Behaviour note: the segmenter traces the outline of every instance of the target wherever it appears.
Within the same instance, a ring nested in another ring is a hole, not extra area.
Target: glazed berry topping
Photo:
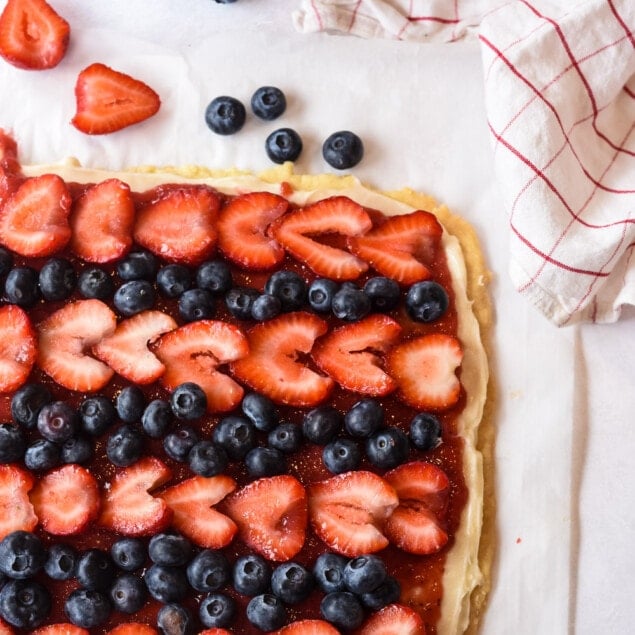
[[[36,427],[39,413],[42,407],[52,401],[52,397],[50,392],[44,385],[32,383],[27,383],[18,389],[14,394],[11,400],[11,413],[13,421],[27,429],[32,429]]]
[[[116,289],[112,278],[105,270],[98,267],[90,267],[82,271],[79,276],[77,285],[79,293],[83,298],[90,299],[96,299],[105,300],[111,297]]]
[[[311,410],[304,415],[302,425],[302,430],[305,438],[310,442],[319,445],[325,445],[331,441],[341,429],[343,420],[341,413],[335,407],[328,405],[321,405]]]
[[[17,530],[6,535],[0,542],[0,571],[11,579],[20,580],[32,577],[42,569],[47,559],[47,552],[41,540],[33,533],[21,530]]]
[[[400,298],[400,288],[398,283],[393,279],[382,276],[376,276],[367,280],[363,288],[364,293],[370,298],[372,311],[381,312],[388,312],[398,305]]]
[[[364,610],[359,600],[354,594],[347,591],[337,591],[326,594],[320,604],[320,611],[324,619],[340,629],[347,630],[351,630],[357,628],[362,624],[364,617]]]
[[[188,458],[189,453],[199,440],[197,433],[191,427],[182,427],[165,436],[163,443],[164,450],[169,457],[178,462],[186,462]]]
[[[288,562],[280,565],[274,569],[271,579],[271,589],[274,595],[288,605],[298,604],[307,598],[313,589],[314,585],[314,579],[312,573],[299,563],[293,562]]]
[[[96,395],[85,399],[80,405],[79,410],[81,429],[86,433],[93,436],[100,436],[108,430],[115,422],[117,415],[117,411],[114,405],[110,399],[104,396]]]
[[[156,439],[163,438],[172,424],[174,417],[170,403],[163,399],[153,399],[146,407],[143,412],[141,419],[142,428],[147,435]]]
[[[24,462],[27,469],[38,472],[49,470],[59,465],[61,461],[61,449],[59,444],[53,442],[45,439],[38,439],[28,447],[24,453]]]
[[[251,107],[254,114],[261,119],[268,121],[274,120],[283,114],[286,108],[286,99],[284,94],[279,88],[271,86],[262,86],[255,91],[251,99]]]
[[[232,274],[228,264],[221,260],[213,260],[202,263],[198,268],[196,272],[196,284],[199,288],[207,290],[218,295],[224,294],[231,289],[233,282]]]
[[[205,440],[201,440],[194,445],[188,454],[187,461],[192,472],[201,476],[208,477],[216,476],[224,471],[228,463],[228,458],[224,449],[211,441]]]
[[[144,581],[151,596],[156,600],[163,603],[179,602],[187,596],[188,590],[187,578],[184,569],[177,567],[171,567],[157,564],[153,564],[144,572]]]
[[[282,302],[278,297],[267,293],[265,293],[258,296],[254,301],[251,307],[251,317],[257,321],[263,321],[271,319],[277,316],[282,311]]]
[[[0,591],[0,616],[8,623],[18,628],[31,630],[40,625],[49,614],[51,607],[51,598],[47,589],[38,582],[31,580],[9,580]]]
[[[162,606],[157,613],[157,626],[161,633],[168,635],[187,635],[192,632],[193,626],[193,620],[189,611],[181,605],[172,603]]]
[[[265,140],[265,150],[270,160],[277,164],[281,164],[287,161],[295,161],[301,154],[303,147],[302,139],[296,131],[290,128],[281,128],[271,133]]]
[[[172,393],[170,400],[170,404],[175,417],[181,420],[191,421],[198,419],[204,415],[206,411],[207,403],[206,395],[200,386],[192,382],[186,382],[176,387]]]
[[[191,272],[187,267],[177,264],[170,264],[161,267],[157,273],[156,280],[158,290],[161,295],[166,298],[178,298],[186,291],[191,288],[193,281]]]
[[[72,264],[67,260],[63,258],[51,258],[45,262],[40,270],[38,280],[41,293],[44,299],[48,301],[60,301],[69,298],[75,289],[77,282],[77,278]]]
[[[384,419],[384,413],[383,409],[377,400],[370,398],[364,398],[353,405],[346,413],[344,417],[344,423],[346,431],[352,436],[361,437],[369,437],[383,425]]]
[[[239,593],[252,597],[265,592],[269,589],[271,579],[272,571],[271,565],[263,557],[256,554],[248,554],[238,558],[235,562],[232,571],[232,581],[234,589]]]
[[[128,614],[133,614],[140,610],[146,602],[148,591],[143,581],[136,575],[129,573],[124,573],[117,578],[110,588],[109,594],[114,610]]]
[[[19,461],[24,454],[26,447],[26,438],[22,428],[12,424],[4,423],[0,425],[0,463],[10,463]]]
[[[111,604],[109,599],[104,593],[85,589],[77,589],[70,593],[64,604],[64,610],[70,622],[75,625],[82,628],[94,628],[106,622],[110,615],[111,611]]]
[[[330,313],[332,309],[332,303],[335,293],[339,290],[340,286],[337,282],[327,278],[316,278],[310,285],[308,291],[308,302],[313,310],[320,313]]]
[[[272,476],[282,474],[286,471],[286,463],[284,455],[281,451],[271,447],[256,447],[248,452],[244,460],[247,471],[250,476],[255,479],[267,476]]]
[[[77,433],[80,423],[78,413],[68,403],[61,401],[57,401],[44,405],[41,409],[38,416],[37,428],[42,437],[50,441],[57,443],[62,443],[72,437]]]
[[[281,423],[269,432],[268,439],[269,446],[286,454],[292,454],[300,449],[302,441],[302,432],[301,427],[293,423]]]
[[[352,168],[360,162],[363,157],[364,151],[364,147],[360,138],[354,133],[350,131],[338,131],[329,136],[323,143],[322,151],[323,157],[328,164],[332,167],[340,170]]]
[[[199,617],[202,624],[208,628],[223,628],[229,626],[232,622],[236,613],[236,606],[234,600],[229,596],[218,593],[213,593],[206,596],[201,602],[199,606]]]
[[[283,311],[296,311],[302,308],[306,302],[307,290],[306,283],[302,277],[294,271],[283,269],[270,275],[265,284],[265,292],[275,296],[280,299]]]
[[[187,290],[181,294],[178,303],[178,309],[180,317],[186,322],[192,322],[198,320],[208,319],[214,316],[215,303],[214,298],[211,292],[205,289],[196,288]]]
[[[346,438],[337,438],[326,445],[323,450],[322,456],[324,464],[331,473],[336,474],[358,469],[361,461],[361,452],[357,444],[353,440]]]
[[[113,543],[111,547],[111,557],[115,565],[120,569],[127,572],[132,572],[138,570],[145,564],[146,558],[146,548],[142,540],[135,538],[126,537],[118,540]]]
[[[224,449],[230,459],[235,461],[243,459],[248,452],[255,446],[256,440],[255,429],[252,423],[246,418],[234,415],[229,415],[221,419],[212,434],[213,441]]]
[[[189,540],[180,534],[160,533],[151,538],[148,547],[148,554],[151,560],[156,564],[168,566],[184,566],[190,559],[193,552],[193,547]]]
[[[437,282],[430,280],[425,280],[413,284],[408,291],[405,302],[406,310],[409,316],[415,321],[427,323],[435,321],[442,317],[449,307],[449,300],[448,295],[444,288]]]
[[[441,424],[437,416],[431,413],[421,412],[414,416],[410,424],[409,433],[412,444],[417,448],[424,451],[429,451],[439,446],[442,442],[441,433]]]
[[[241,404],[241,408],[246,417],[251,421],[257,430],[268,432],[274,428],[279,420],[279,415],[276,407],[272,400],[262,394],[254,392],[249,392],[243,398]]]
[[[81,586],[87,590],[102,591],[106,591],[110,588],[115,576],[116,569],[109,553],[97,548],[92,548],[80,555],[76,565],[75,577]]]
[[[126,281],[142,280],[153,281],[156,277],[158,270],[158,261],[152,252],[145,250],[138,250],[129,253],[117,263],[116,270],[121,280]]]
[[[187,577],[190,584],[195,590],[202,592],[208,592],[217,591],[230,581],[231,571],[231,566],[227,558],[221,551],[209,549],[204,549],[197,554],[190,562],[187,567]]]
[[[243,127],[246,117],[246,111],[244,106],[238,99],[228,96],[219,96],[212,100],[206,108],[205,117],[206,124],[214,133],[222,135],[230,135],[236,133]]]
[[[263,631],[267,632],[281,628],[285,623],[287,616],[287,612],[284,605],[280,599],[270,593],[266,593],[254,597],[249,602],[247,606],[247,617],[251,624]]]
[[[144,440],[142,435],[136,428],[129,424],[124,424],[119,427],[108,437],[106,445],[106,454],[111,463],[119,467],[126,467],[132,465],[141,458],[144,446]]]
[[[77,551],[73,546],[63,543],[58,543],[49,547],[46,561],[44,564],[44,571],[51,579],[58,580],[69,580],[75,576],[76,565],[79,555]]]
[[[234,287],[228,291],[225,297],[225,302],[228,309],[233,316],[238,319],[243,320],[251,319],[253,313],[251,313],[253,304],[260,295],[259,291],[253,288],[247,287]]]
[[[115,406],[118,417],[125,423],[135,423],[140,421],[146,406],[146,397],[142,390],[136,386],[127,386],[120,391],[115,400]]]
[[[29,308],[35,305],[40,298],[40,293],[38,281],[38,273],[32,267],[14,267],[6,277],[4,287],[6,300],[10,303],[15,304],[23,308]]]
[[[121,285],[115,292],[113,299],[114,306],[120,314],[125,317],[130,317],[143,311],[151,309],[155,303],[156,297],[154,288],[150,282],[146,280],[132,280]]]
[[[388,575],[385,564],[381,558],[372,554],[368,554],[353,558],[347,564],[344,569],[344,583],[347,589],[353,593],[360,595],[371,592],[377,588],[380,584],[384,583]]]
[[[366,440],[366,455],[372,464],[381,469],[389,469],[401,464],[407,459],[409,448],[409,444],[407,435],[397,427],[391,426],[379,430]]]
[[[13,265],[14,260],[12,252],[5,248],[0,246],[0,277],[3,277],[7,275]]]
[[[344,572],[348,559],[341,555],[330,552],[326,552],[318,556],[313,567],[313,573],[316,583],[323,592],[327,594],[332,592],[345,590],[344,576]]]

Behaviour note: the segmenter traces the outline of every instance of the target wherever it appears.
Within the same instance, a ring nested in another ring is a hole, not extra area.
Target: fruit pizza
[[[0,496],[0,633],[255,633],[456,634],[475,627],[486,593],[489,551],[483,457],[488,457],[486,416],[488,370],[483,336],[489,320],[484,266],[471,228],[430,199],[411,192],[379,194],[350,177],[297,176],[287,164],[259,177],[202,171],[142,170],[115,173],[83,168],[72,161],[52,166],[21,166],[15,142],[5,134],[0,139],[0,271],[4,293],[0,314]]]

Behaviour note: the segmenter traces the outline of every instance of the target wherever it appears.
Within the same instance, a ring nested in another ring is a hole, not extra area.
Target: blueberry
[[[120,569],[127,572],[135,571],[139,569],[145,564],[146,558],[146,548],[144,542],[138,538],[126,537],[118,540],[113,543],[110,551],[111,557],[115,565]]]
[[[62,462],[67,464],[72,463],[83,465],[89,462],[92,458],[94,453],[93,444],[90,439],[82,435],[77,435],[67,440],[62,444],[60,457]]]
[[[393,309],[399,304],[400,296],[400,288],[398,283],[393,279],[381,276],[377,276],[367,280],[363,288],[364,293],[370,298],[372,310],[378,312],[387,312]]]
[[[51,258],[45,262],[39,273],[38,281],[41,293],[44,299],[48,301],[60,301],[69,298],[75,289],[77,282],[77,278],[72,264],[67,260],[63,258]]]
[[[254,596],[263,593],[269,589],[272,572],[271,566],[264,558],[257,554],[248,554],[239,558],[235,561],[232,572],[232,582],[235,589],[238,593],[249,596]]]
[[[149,281],[153,281],[156,277],[158,269],[158,263],[156,257],[149,250],[141,250],[128,253],[125,257],[118,262],[116,269],[121,280],[126,281],[142,280]]]
[[[268,121],[274,120],[283,114],[286,108],[286,99],[284,94],[279,88],[271,86],[262,86],[255,91],[251,99],[251,107],[254,114],[261,119]]]
[[[210,319],[214,314],[215,303],[212,293],[205,289],[196,288],[185,291],[180,297],[178,301],[178,309],[180,317],[187,322],[192,322],[197,320]]]
[[[177,298],[192,287],[192,275],[189,269],[183,265],[175,264],[170,264],[160,268],[157,274],[156,279],[157,287],[160,294],[165,297],[171,299]]]
[[[231,288],[233,284],[232,274],[228,264],[221,260],[213,260],[202,263],[198,268],[196,272],[196,284],[199,288],[208,290],[214,294],[219,295],[227,293]]]
[[[129,317],[152,308],[155,302],[156,296],[154,289],[151,283],[145,280],[134,280],[126,282],[116,290],[113,300],[115,307],[122,316]]]
[[[207,407],[207,398],[205,393],[198,384],[191,382],[184,382],[175,388],[171,395],[170,404],[175,417],[181,420],[189,421],[199,419],[205,414]]]
[[[267,593],[252,598],[248,603],[246,611],[247,617],[250,623],[263,631],[271,631],[282,628],[287,618],[287,613],[284,605],[281,600],[274,595]]]
[[[362,604],[370,610],[376,611],[390,604],[398,601],[401,595],[401,588],[399,582],[394,578],[389,576],[379,586],[370,592],[361,595]]]
[[[290,454],[299,450],[302,442],[302,432],[301,427],[293,423],[281,423],[269,432],[268,439],[269,446],[286,454]]]
[[[384,420],[384,412],[382,407],[375,399],[369,398],[365,398],[355,403],[345,414],[344,421],[345,429],[350,435],[358,437],[368,437],[382,427]]]
[[[11,412],[13,421],[27,429],[32,429],[36,427],[38,414],[43,406],[51,402],[53,398],[49,390],[40,384],[28,383],[20,387],[14,394],[11,400]]]
[[[135,423],[141,421],[142,416],[146,406],[146,398],[142,390],[135,386],[127,386],[120,391],[115,400],[115,406],[117,414],[122,421],[126,423]]]
[[[388,574],[383,560],[378,556],[371,554],[358,556],[349,561],[344,569],[344,582],[348,590],[358,595],[371,592],[386,580]]]
[[[15,304],[23,308],[29,308],[35,305],[40,298],[40,294],[38,282],[38,272],[30,267],[14,267],[9,273],[6,278],[4,287],[6,300],[10,303]]]
[[[408,438],[405,433],[398,428],[390,426],[379,430],[366,440],[366,454],[370,462],[375,466],[381,469],[391,469],[402,463],[407,459],[409,448],[409,443]]]
[[[322,455],[324,464],[329,471],[334,474],[338,474],[349,471],[356,470],[359,466],[361,459],[361,452],[358,446],[353,440],[345,438],[337,438],[326,445],[323,450]]]
[[[169,457],[178,462],[186,462],[190,452],[199,439],[197,434],[191,427],[182,427],[165,436],[163,443],[164,450]]]
[[[78,414],[72,406],[65,402],[61,401],[55,401],[43,406],[38,415],[37,428],[42,437],[50,441],[57,443],[62,443],[75,435],[80,425]]]
[[[337,318],[352,322],[357,321],[369,314],[371,310],[371,303],[370,299],[362,290],[351,284],[345,284],[334,294],[332,302],[332,312]]]
[[[264,292],[280,298],[282,311],[286,312],[300,310],[304,305],[307,298],[307,285],[303,278],[298,274],[293,271],[287,270],[281,270],[272,274],[265,283]]]
[[[364,611],[360,602],[354,594],[346,591],[335,591],[324,596],[320,604],[320,611],[324,619],[332,624],[337,628],[345,630],[351,630],[359,627],[364,619]]]
[[[197,554],[188,564],[186,573],[189,583],[195,591],[204,592],[216,591],[222,587],[229,581],[231,573],[231,567],[229,561],[221,551],[208,549],[204,549]]]
[[[185,565],[191,558],[193,551],[193,547],[189,540],[183,536],[178,534],[160,533],[152,537],[148,546],[148,553],[151,560],[156,564],[176,567]]]
[[[225,303],[228,309],[233,316],[238,319],[243,320],[251,319],[251,309],[254,302],[260,295],[259,291],[253,288],[247,287],[233,287],[225,294]]]
[[[79,413],[82,430],[86,433],[93,436],[100,436],[108,430],[114,423],[117,416],[117,412],[114,405],[110,399],[104,396],[99,395],[84,399],[79,408]]]
[[[286,470],[286,463],[283,453],[274,448],[260,447],[256,447],[249,451],[245,457],[244,461],[249,475],[253,478],[258,478],[283,474]]]
[[[314,578],[319,588],[325,593],[329,593],[345,590],[344,577],[343,572],[348,561],[345,557],[335,553],[327,552],[317,557],[313,569]]]
[[[446,312],[449,306],[449,296],[443,287],[435,281],[428,280],[414,283],[409,289],[406,296],[405,305],[407,313],[414,321],[428,323],[435,321],[442,317]]]
[[[166,400],[160,399],[153,399],[146,407],[143,412],[141,419],[142,428],[147,435],[156,439],[163,438],[171,425],[174,418],[171,406]]]
[[[314,583],[313,574],[300,564],[293,562],[287,562],[280,565],[273,571],[271,581],[271,589],[274,595],[287,604],[292,605],[301,602],[307,598],[313,589]]]
[[[303,416],[302,429],[305,438],[310,442],[319,445],[325,445],[331,441],[341,429],[342,423],[342,414],[330,405],[321,405],[311,410]]]
[[[13,256],[11,252],[7,249],[0,246],[0,277],[6,276],[9,272],[13,264]]]
[[[233,460],[241,460],[255,445],[255,429],[252,423],[246,418],[235,415],[229,415],[222,418],[214,429],[212,436],[214,442],[223,448],[226,452],[229,458]]]
[[[116,570],[114,563],[109,553],[97,548],[91,548],[80,555],[77,561],[75,575],[80,586],[88,590],[99,591],[107,591],[112,585]]]
[[[61,448],[57,443],[44,439],[38,439],[27,448],[24,454],[24,462],[27,469],[34,471],[46,471],[58,466],[61,462]]]
[[[51,579],[63,581],[68,580],[74,577],[78,556],[77,550],[71,545],[63,543],[57,543],[48,548],[47,558],[44,564],[44,571]]]
[[[144,606],[148,594],[146,586],[140,578],[130,573],[124,573],[117,578],[110,588],[110,599],[115,610],[123,613],[130,614],[136,613]]]
[[[83,270],[79,276],[77,285],[80,295],[84,298],[105,300],[111,297],[116,289],[112,278],[104,269],[97,267],[90,267]]]
[[[205,120],[207,125],[214,133],[222,135],[230,135],[236,133],[243,127],[246,117],[246,113],[244,105],[238,99],[228,96],[219,96],[212,100],[207,107],[205,113]]]
[[[438,447],[442,442],[442,431],[441,424],[438,418],[433,413],[420,412],[413,417],[410,424],[409,433],[412,444],[419,450],[428,451]]]
[[[227,454],[223,448],[208,440],[202,440],[195,444],[190,451],[188,457],[187,461],[191,471],[198,475],[206,477],[211,477],[220,474],[226,469],[228,462]]]
[[[154,564],[144,572],[144,581],[151,596],[156,600],[163,603],[178,602],[184,599],[188,593],[188,586],[186,574],[184,569],[179,567],[170,567],[162,565]]]
[[[340,286],[337,282],[326,278],[316,278],[310,285],[308,291],[308,302],[313,310],[320,313],[330,313],[332,309],[332,303],[335,293],[339,290]]]
[[[106,445],[106,454],[111,463],[119,467],[126,467],[132,465],[141,458],[144,442],[142,434],[137,429],[130,425],[124,424],[118,428],[108,437]]]
[[[157,614],[157,626],[160,632],[166,635],[187,635],[191,633],[193,628],[193,621],[190,612],[182,605],[172,603],[161,606]]]
[[[357,165],[363,157],[364,149],[361,139],[354,133],[350,131],[339,131],[332,134],[324,141],[322,149],[323,158],[332,167],[340,170],[349,169]]]
[[[233,621],[236,611],[236,606],[234,600],[229,596],[222,594],[216,593],[214,594],[208,594],[201,602],[199,606],[199,617],[202,624],[208,628],[223,628],[229,626]]]
[[[31,631],[42,623],[48,615],[51,609],[51,596],[44,586],[35,581],[29,580],[11,580],[4,585],[0,591],[0,616],[11,625],[21,629],[27,629]]]
[[[21,460],[24,454],[26,447],[26,438],[22,428],[11,423],[2,423],[0,426],[0,463],[12,463]]]
[[[278,164],[282,164],[287,161],[294,161],[298,158],[302,151],[303,147],[302,139],[296,131],[290,128],[281,128],[272,132],[265,140],[265,148],[267,155],[271,161]]]
[[[242,397],[241,408],[246,417],[253,423],[257,430],[267,432],[273,429],[277,424],[279,420],[279,415],[275,405],[271,399],[259,393],[251,392]]]
[[[97,627],[101,625],[108,620],[112,609],[109,598],[103,593],[96,591],[92,591],[85,589],[78,589],[71,592],[65,601],[64,608],[65,613],[71,623],[79,627],[87,629]]]
[[[10,578],[18,580],[32,577],[43,568],[47,558],[47,552],[41,540],[33,533],[21,530],[16,530],[6,535],[0,542],[0,571]]]
[[[255,320],[260,322],[272,319],[280,313],[282,309],[282,303],[278,297],[266,293],[258,296],[254,301],[251,307],[251,317]]]

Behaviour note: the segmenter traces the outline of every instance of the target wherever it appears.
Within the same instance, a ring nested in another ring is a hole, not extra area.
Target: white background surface
[[[294,127],[305,140],[297,171],[327,172],[320,150],[322,141],[334,130],[354,129],[365,141],[366,156],[355,172],[361,179],[377,187],[395,190],[405,185],[432,194],[475,224],[494,275],[492,291],[496,311],[494,371],[498,386],[496,469],[498,551],[492,593],[482,632],[503,635],[629,633],[635,630],[633,592],[635,503],[634,418],[635,324],[633,311],[616,325],[556,329],[514,292],[507,276],[507,224],[491,169],[491,148],[486,128],[479,49],[476,42],[439,45],[360,40],[346,36],[302,35],[294,32],[290,16],[295,3],[246,0],[223,6],[209,0],[112,0],[105,2],[50,0],[72,26],[72,44],[59,68],[42,72],[23,72],[0,62],[0,124],[17,138],[23,163],[48,163],[73,154],[88,166],[114,169],[137,164],[203,164],[213,167],[233,166],[256,171],[271,167],[264,151],[264,138],[278,126]],[[96,60],[145,80],[163,97],[160,114],[138,126],[107,136],[90,138],[68,124],[74,111],[73,85],[78,71]],[[204,126],[204,108],[213,97],[227,93],[248,102],[257,86],[275,84],[286,92],[290,108],[280,120],[268,124],[249,117],[244,129],[232,137],[216,137]]]

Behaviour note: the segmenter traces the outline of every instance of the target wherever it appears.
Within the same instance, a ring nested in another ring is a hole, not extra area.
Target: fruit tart
[[[0,310],[0,497],[0,633],[346,633],[453,634],[475,629],[486,596],[491,548],[491,483],[486,478],[491,449],[486,334],[490,319],[485,268],[470,226],[430,199],[410,191],[382,194],[349,177],[295,175],[289,163],[257,177],[233,171],[135,169],[116,173],[84,168],[73,161],[47,166],[20,166],[16,143],[4,133],[0,138],[0,269],[4,296]]]

